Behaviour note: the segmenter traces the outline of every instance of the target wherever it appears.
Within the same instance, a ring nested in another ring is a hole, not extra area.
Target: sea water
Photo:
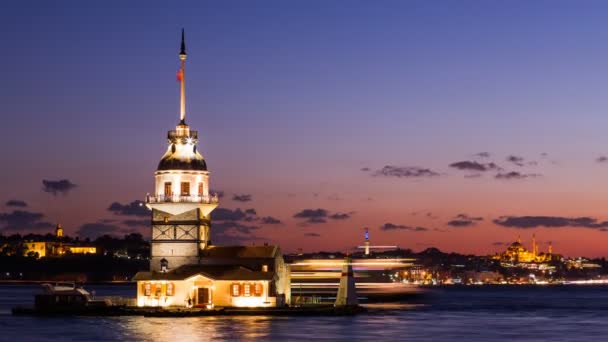
[[[608,286],[454,286],[431,289],[424,297],[385,304],[371,304],[369,313],[344,317],[269,317],[261,316],[241,317],[146,318],[142,317],[33,317],[11,316],[10,307],[31,303],[39,285],[0,285],[0,341],[204,341],[243,340],[310,341],[315,340],[338,341],[355,340],[375,342],[390,341],[608,341]],[[101,285],[89,284],[86,288],[95,291],[97,296],[135,296],[135,284]]]

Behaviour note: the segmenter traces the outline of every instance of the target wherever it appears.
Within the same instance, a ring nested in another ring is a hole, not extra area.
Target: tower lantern
[[[180,86],[180,119],[175,129],[167,132],[168,146],[166,153],[162,156],[155,173],[155,188],[154,193],[146,197],[146,204],[152,211],[151,260],[150,270],[155,271],[165,270],[188,264],[198,264],[200,252],[209,246],[210,240],[210,213],[219,205],[217,196],[209,194],[209,173],[205,160],[197,148],[198,132],[189,128],[185,121],[185,69],[186,55],[184,30],[182,30],[181,44],[179,56],[180,66],[177,76]]]

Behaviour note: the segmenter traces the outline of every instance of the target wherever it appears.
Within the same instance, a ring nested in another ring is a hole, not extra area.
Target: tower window
[[[181,196],[189,196],[190,194],[190,186],[189,182],[181,182]]]
[[[172,186],[171,182],[165,182],[164,185],[164,191],[165,197],[171,197],[172,195]]]
[[[199,196],[202,196],[203,194],[203,184],[201,181],[198,185],[198,192]]]
[[[237,297],[240,296],[240,285],[237,283],[233,283],[231,286],[231,293],[233,297]]]
[[[243,287],[243,294],[246,298],[247,297],[251,296],[251,284],[244,284]]]

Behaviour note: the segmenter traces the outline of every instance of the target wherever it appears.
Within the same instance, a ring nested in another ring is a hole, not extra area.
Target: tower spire
[[[185,36],[184,29],[182,29],[181,43],[181,47],[179,56],[180,62],[180,69],[178,72],[178,81],[180,81],[180,125],[185,125],[185,117],[186,113],[185,106],[185,63],[187,56],[185,48]]]

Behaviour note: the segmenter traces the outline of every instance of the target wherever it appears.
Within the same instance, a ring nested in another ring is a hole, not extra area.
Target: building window
[[[151,284],[149,283],[144,283],[143,286],[143,290],[144,296],[150,296],[151,294]]]
[[[190,194],[190,186],[189,182],[181,182],[181,196],[189,196]]]
[[[243,296],[247,297],[251,296],[251,284],[244,284],[243,287]]]
[[[268,272],[268,265],[262,265],[262,272]]]
[[[166,295],[169,296],[173,296],[174,294],[174,284],[172,283],[167,283],[166,288]]]
[[[231,293],[233,297],[237,297],[240,296],[240,285],[235,283],[231,285]]]
[[[203,184],[201,181],[198,185],[198,194],[199,196],[203,196]]]
[[[257,296],[262,296],[263,294],[263,287],[262,283],[255,283],[254,286],[254,295]]]
[[[155,285],[155,295],[156,297],[160,297],[162,294],[162,284],[158,283],[156,284]]]
[[[171,182],[165,182],[164,185],[164,194],[166,198],[168,198],[172,196],[172,186]]]

